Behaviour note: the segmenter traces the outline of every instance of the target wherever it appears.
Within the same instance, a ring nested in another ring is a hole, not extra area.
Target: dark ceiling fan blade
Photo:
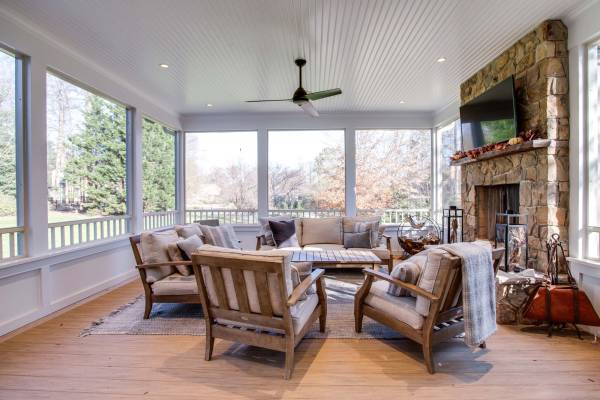
[[[288,101],[292,101],[292,99],[272,99],[268,100],[254,100],[244,101],[248,103],[265,102],[275,102]]]
[[[313,117],[318,117],[319,115],[318,111],[316,110],[310,101],[305,101],[297,104],[308,114]]]
[[[306,96],[308,99],[313,101],[333,96],[340,95],[342,92],[342,90],[338,88],[334,89],[333,89],[316,92],[310,93],[309,92]]]

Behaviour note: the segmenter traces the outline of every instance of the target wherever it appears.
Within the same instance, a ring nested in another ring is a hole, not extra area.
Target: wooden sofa
[[[436,344],[454,337],[464,332],[464,325],[462,300],[462,271],[460,258],[448,254],[442,259],[432,292],[427,291],[418,286],[401,281],[381,272],[367,269],[363,270],[367,278],[356,294],[354,306],[356,332],[361,332],[364,315],[399,332],[404,336],[416,342],[421,344],[425,362],[428,372],[433,374],[435,370],[432,354],[432,348]],[[425,317],[416,310],[414,297],[398,297],[387,293],[388,283],[392,283],[430,301],[429,312]],[[504,253],[503,247],[492,251],[494,277]],[[485,342],[479,346],[485,347]]]
[[[360,222],[373,221],[374,217],[327,217],[325,218],[300,218],[294,219],[296,227],[296,236],[299,242],[300,248],[307,250],[336,250],[345,249],[344,244],[344,237],[351,229],[354,223]],[[378,241],[370,250],[386,265],[389,272],[393,267],[393,256],[390,236],[384,234],[385,227],[380,225],[378,232]],[[256,236],[256,249],[261,250],[274,249],[275,247],[267,245],[265,234],[261,233]],[[323,224],[328,224],[327,230],[338,231],[339,235],[332,239],[333,235],[329,234],[323,235]],[[349,248],[352,250],[365,250],[364,248],[356,249]],[[324,236],[328,236],[327,240],[323,241]]]

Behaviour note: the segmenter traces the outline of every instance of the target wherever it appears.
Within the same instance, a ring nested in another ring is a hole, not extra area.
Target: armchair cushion
[[[215,246],[233,249],[240,249],[237,237],[234,231],[233,226],[229,225],[218,226],[214,227],[205,225],[200,225],[201,232],[205,239],[208,244]]]
[[[311,244],[320,243],[334,244],[343,245],[342,217],[332,217],[330,218],[302,218],[301,220],[302,230],[300,244],[303,246]]]
[[[141,255],[143,263],[159,263],[171,261],[168,252],[168,245],[176,243],[179,239],[175,230],[168,230],[159,232],[142,232],[140,237],[141,251]],[[146,269],[146,279],[147,283],[153,283],[175,272],[175,268],[169,264],[161,267],[151,268]]]
[[[417,330],[423,328],[424,318],[416,309],[416,299],[412,297],[400,297],[391,295],[387,293],[388,286],[388,282],[382,280],[374,281],[371,287],[369,293],[365,299],[365,304],[385,313]]]
[[[197,284],[194,276],[192,275],[185,276],[179,273],[174,273],[152,284],[152,290],[155,295],[181,295],[198,294],[198,289]]]

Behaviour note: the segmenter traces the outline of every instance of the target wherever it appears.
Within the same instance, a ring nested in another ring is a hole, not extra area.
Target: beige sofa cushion
[[[343,250],[345,249],[343,245],[341,244],[318,243],[317,243],[307,245],[302,248],[303,250],[308,251],[315,251],[334,250]],[[366,249],[360,249],[363,251]]]
[[[342,217],[331,217],[329,218],[301,218],[301,224],[302,228],[300,244],[303,246],[316,243],[337,244],[343,245],[342,226]]]
[[[196,253],[201,255],[227,257],[234,259],[239,259],[246,260],[250,263],[253,261],[274,261],[282,263],[283,273],[287,298],[292,293],[293,287],[291,273],[291,253],[288,251],[277,250],[261,251],[245,251],[234,249],[230,249],[207,245],[205,245]],[[269,296],[271,301],[271,305],[274,314],[279,316],[283,315],[283,300],[281,297],[280,285],[276,274],[270,273],[268,276]],[[248,295],[249,307],[252,312],[257,313],[261,313],[258,295],[258,290],[255,281],[255,277],[253,271],[244,271],[245,282]],[[233,280],[230,269],[224,268],[222,272],[229,308],[239,311],[239,305],[236,295]],[[212,278],[210,268],[206,266],[201,266],[202,275],[205,283],[211,305],[216,306],[219,304],[215,288],[215,284]]]
[[[179,273],[174,273],[154,283],[152,286],[153,293],[157,295],[185,295],[198,294],[198,289],[195,277],[194,275],[189,275],[185,276]]]
[[[416,309],[416,299],[412,297],[399,297],[391,295],[387,293],[388,286],[388,282],[383,280],[378,280],[372,284],[369,294],[365,299],[365,304],[385,313],[417,330],[423,328],[424,318]]]
[[[168,248],[169,244],[175,244],[179,239],[176,231],[172,230],[157,232],[142,232],[140,237],[141,251],[141,255],[143,263],[159,263],[171,261],[169,257]],[[175,272],[175,268],[167,264],[166,266],[146,269],[146,282],[153,283]]]

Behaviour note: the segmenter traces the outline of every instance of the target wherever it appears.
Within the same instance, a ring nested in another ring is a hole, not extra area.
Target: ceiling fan
[[[306,59],[299,58],[295,60],[295,62],[299,69],[299,86],[294,93],[292,98],[288,99],[264,100],[257,100],[245,101],[250,103],[259,102],[291,101],[303,109],[305,112],[313,117],[318,117],[319,114],[311,102],[325,98],[338,95],[342,93],[341,89],[337,88],[316,92],[308,93],[302,86],[302,68],[306,63]]]

